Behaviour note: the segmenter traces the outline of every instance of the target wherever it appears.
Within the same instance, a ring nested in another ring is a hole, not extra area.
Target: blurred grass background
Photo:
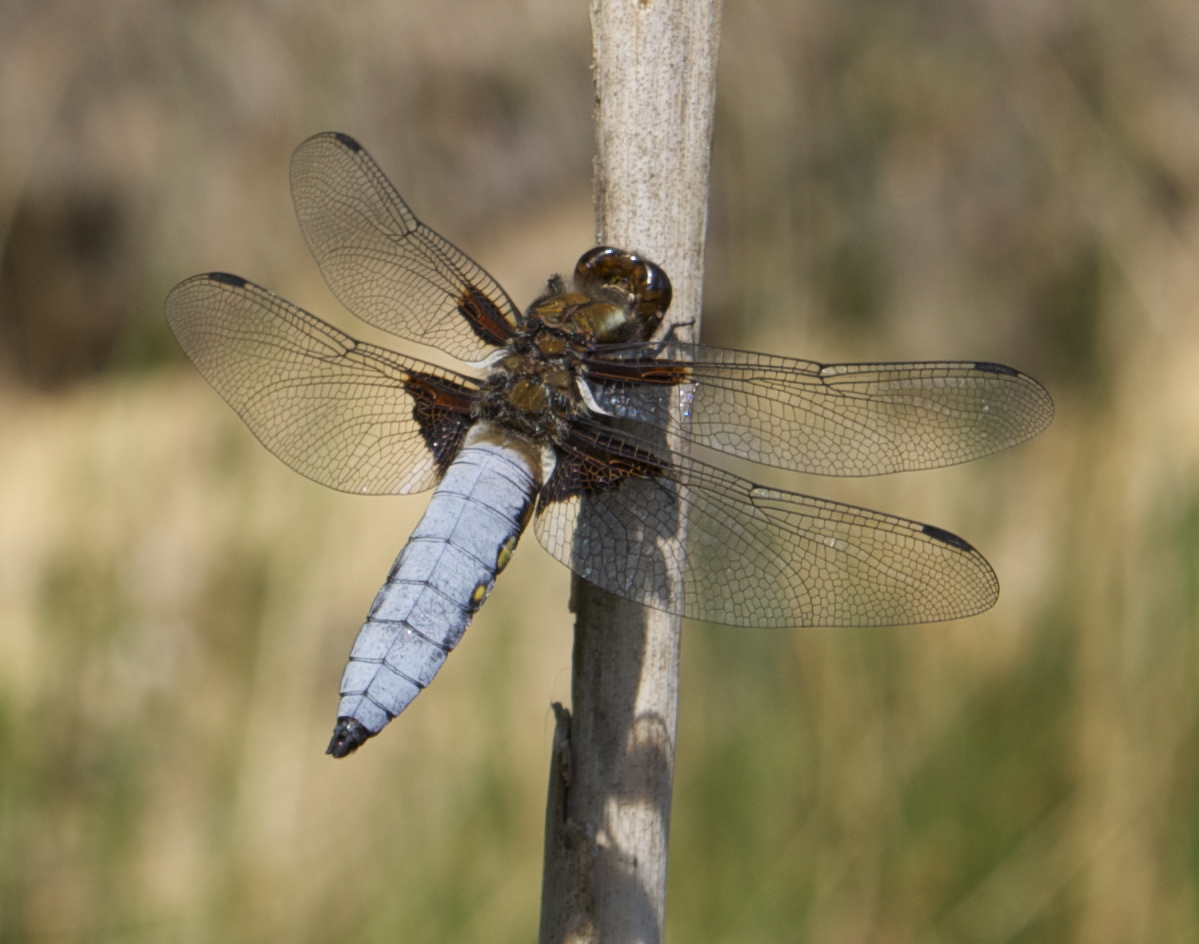
[[[343,763],[324,757],[344,657],[364,613],[424,501],[339,496],[297,477],[265,452],[181,356],[162,321],[161,300],[173,283],[200,270],[233,270],[353,329],[322,285],[291,217],[286,162],[302,137],[331,128],[359,136],[424,219],[477,257],[522,304],[591,243],[589,31],[583,2],[316,5],[221,0],[4,0],[0,19],[0,942],[239,942],[526,941],[535,938],[552,699],[569,700],[568,574],[528,539],[436,684],[383,736]],[[884,630],[750,632],[694,625],[686,629],[667,932],[670,941],[943,944],[950,942],[1187,942],[1199,939],[1199,652],[1199,7],[1191,0],[762,0],[726,3],[713,174],[705,340],[823,360],[970,358],[1010,362],[1044,381],[1059,404],[1056,424],[1036,442],[966,467],[860,482],[776,478],[791,487],[937,523],[977,543],[996,566],[1004,591],[994,611],[963,623]]]

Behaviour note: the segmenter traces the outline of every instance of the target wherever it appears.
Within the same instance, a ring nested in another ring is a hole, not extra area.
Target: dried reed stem
[[[572,596],[576,620],[572,682],[573,715],[558,706],[549,788],[540,942],[660,943],[664,920],[667,852],[677,719],[680,619],[620,600],[576,577]],[[681,339],[698,333],[721,0],[592,0],[592,20],[598,154],[596,162],[597,242],[640,252],[665,268],[674,285],[674,301],[669,317]]]

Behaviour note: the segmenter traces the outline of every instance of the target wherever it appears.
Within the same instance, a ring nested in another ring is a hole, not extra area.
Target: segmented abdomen
[[[428,509],[397,559],[357,637],[343,675],[337,725],[327,753],[343,757],[379,731],[427,686],[457,643],[515,547],[535,495],[538,477],[527,453],[485,439],[476,439],[463,447],[432,496]]]

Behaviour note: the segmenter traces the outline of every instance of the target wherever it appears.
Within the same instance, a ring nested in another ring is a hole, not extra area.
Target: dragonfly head
[[[574,278],[575,290],[586,295],[599,305],[615,306],[623,315],[618,319],[608,319],[597,339],[610,342],[648,340],[659,326],[671,302],[672,290],[669,278],[659,266],[631,252],[610,247],[599,246],[587,251],[576,264]]]

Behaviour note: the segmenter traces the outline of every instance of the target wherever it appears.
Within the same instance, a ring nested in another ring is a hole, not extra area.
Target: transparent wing
[[[1055,409],[1046,390],[1028,375],[1002,365],[982,362],[887,363],[826,365],[770,355],[668,341],[648,344],[600,346],[586,362],[587,382],[599,406],[614,416],[637,420],[700,445],[760,463],[817,474],[859,476],[947,466],[975,459],[1035,436],[1050,424]],[[669,407],[678,403],[689,422],[679,424]],[[662,397],[666,386],[676,386],[677,396]]]
[[[868,626],[931,622],[970,616],[990,608],[998,597],[998,581],[986,560],[965,541],[939,528],[843,504],[756,485],[705,463],[674,456],[667,462],[616,434],[593,431],[577,434],[560,450],[558,467],[539,500],[534,531],[547,550],[582,577],[623,598],[691,618],[741,627]],[[686,542],[675,537],[680,510],[688,519]]]
[[[324,133],[309,138],[298,147],[291,162],[291,190],[300,228],[328,286],[343,304],[360,319],[400,337],[435,347],[466,361],[478,361],[507,340],[520,322],[520,314],[502,288],[468,256],[416,219],[394,187],[362,147],[346,134]]]
[[[166,301],[167,320],[183,348],[212,386],[243,419],[258,439],[284,463],[312,480],[343,491],[378,494],[407,494],[433,487],[469,425],[469,402],[475,386],[470,378],[356,340],[288,302],[239,277],[219,272],[192,277],[173,288]]]

